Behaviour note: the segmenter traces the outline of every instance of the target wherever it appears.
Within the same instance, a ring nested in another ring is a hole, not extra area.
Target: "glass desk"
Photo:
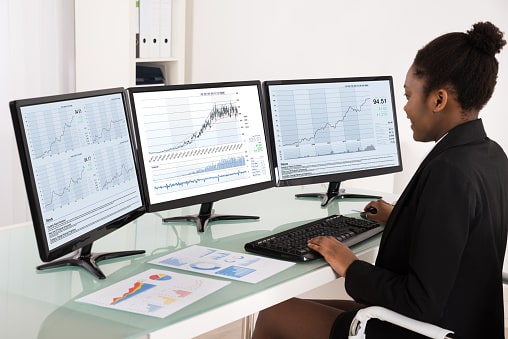
[[[353,210],[361,210],[368,200],[336,200],[326,208],[321,208],[319,199],[295,199],[294,193],[317,191],[315,187],[277,188],[224,200],[214,204],[217,213],[259,215],[260,219],[256,221],[220,221],[209,224],[204,233],[198,233],[193,223],[162,223],[161,217],[198,213],[199,205],[160,213],[148,213],[113,233],[96,242],[93,247],[93,252],[145,249],[147,254],[99,262],[99,265],[108,278],[100,281],[81,268],[68,267],[37,272],[35,267],[41,264],[31,223],[0,227],[0,268],[2,272],[0,283],[0,338],[39,338],[44,339],[75,338],[109,339],[118,338],[191,338],[255,313],[262,309],[335,280],[337,276],[322,259],[313,262],[299,263],[282,272],[256,284],[234,281],[224,288],[163,319],[114,310],[77,302],[75,299],[156,266],[148,263],[152,259],[191,245],[198,244],[238,252],[245,252],[243,248],[245,243],[275,231],[279,231],[312,219],[323,217],[330,214],[351,214]],[[357,254],[375,249],[379,243],[380,235],[352,248]],[[316,186],[320,190],[326,190],[325,186]],[[185,270],[180,273],[193,274]]]

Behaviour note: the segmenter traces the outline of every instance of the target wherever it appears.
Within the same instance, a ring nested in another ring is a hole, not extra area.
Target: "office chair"
[[[410,318],[380,306],[372,306],[359,310],[356,315],[351,324],[349,334],[349,339],[366,339],[365,330],[368,320],[375,318],[383,321],[387,321],[394,324],[430,338],[439,339],[449,339],[453,338],[453,331],[449,330],[427,323]],[[508,272],[503,272],[502,276],[503,280],[503,284],[508,284]]]

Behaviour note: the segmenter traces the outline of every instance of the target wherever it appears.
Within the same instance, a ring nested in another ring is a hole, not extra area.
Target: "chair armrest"
[[[508,272],[502,272],[502,278],[503,284],[508,284]]]
[[[432,338],[438,339],[453,338],[449,335],[454,333],[454,332],[437,326],[410,318],[380,306],[372,306],[359,310],[357,313],[351,324],[349,336],[350,339],[361,339],[365,338],[365,334],[364,334],[367,322],[370,318],[376,318],[380,320],[389,322],[412,331],[426,336]]]

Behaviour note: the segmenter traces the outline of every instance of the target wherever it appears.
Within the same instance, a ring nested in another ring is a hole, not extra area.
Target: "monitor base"
[[[210,221],[211,222],[222,220],[234,220],[255,219],[259,219],[259,216],[237,215],[230,215],[214,214],[213,206],[213,202],[209,202],[201,204],[199,214],[195,215],[191,215],[174,217],[163,218],[163,222],[172,222],[185,221],[196,222],[197,232],[203,232]]]
[[[297,197],[317,197],[322,199],[321,204],[322,208],[326,206],[335,199],[343,199],[347,198],[360,199],[370,199],[377,200],[383,198],[380,196],[372,195],[354,194],[344,193],[345,191],[344,189],[340,189],[341,182],[330,182],[326,193],[304,193],[294,195]]]
[[[139,250],[125,251],[106,253],[91,253],[92,243],[80,249],[78,254],[75,257],[62,259],[35,267],[40,270],[70,266],[76,266],[81,267],[99,279],[105,279],[106,277],[97,265],[98,262],[105,260],[140,254],[144,254],[145,250]]]

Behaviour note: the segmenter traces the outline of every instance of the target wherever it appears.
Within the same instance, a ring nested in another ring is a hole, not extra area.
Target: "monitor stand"
[[[374,195],[352,194],[346,194],[344,189],[340,189],[341,182],[330,182],[326,193],[304,193],[294,195],[297,197],[317,197],[322,198],[321,206],[323,207],[335,199],[353,198],[366,199],[372,199],[377,200],[383,197]]]
[[[40,270],[69,266],[77,266],[81,267],[99,279],[105,279],[106,277],[97,265],[99,261],[146,253],[144,250],[138,250],[104,253],[91,253],[92,243],[80,249],[75,257],[62,259],[38,266],[37,269]]]
[[[214,214],[213,206],[213,202],[209,202],[201,204],[200,210],[198,215],[190,215],[184,216],[163,218],[163,222],[191,221],[196,223],[198,233],[199,232],[204,232],[204,230],[210,221],[211,222],[221,220],[232,220],[255,219],[259,219],[259,216],[235,215],[226,215]]]

